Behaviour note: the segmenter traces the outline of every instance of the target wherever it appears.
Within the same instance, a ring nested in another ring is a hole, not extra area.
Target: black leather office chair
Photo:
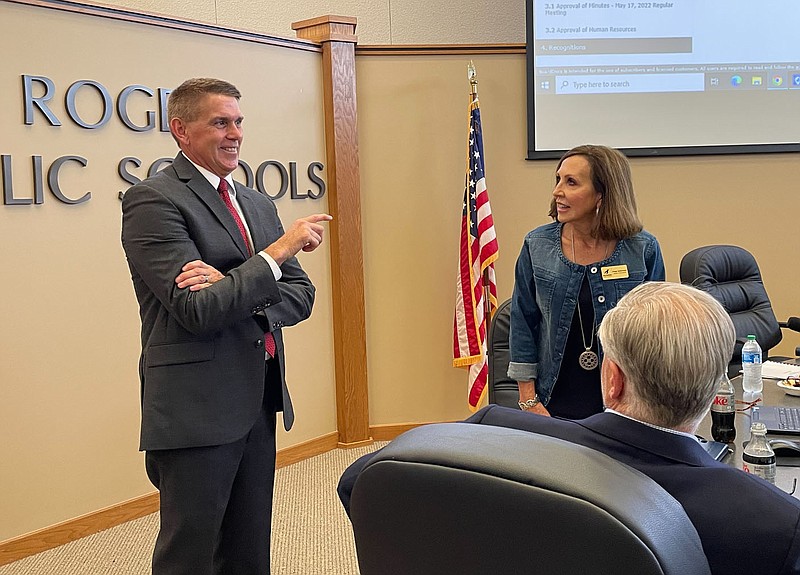
[[[782,339],[782,327],[800,332],[800,319],[793,317],[786,322],[777,322],[756,261],[752,254],[741,247],[730,245],[712,245],[697,248],[689,252],[682,258],[680,266],[680,279],[682,283],[692,285],[709,293],[723,305],[733,321],[737,338],[737,343],[729,365],[729,376],[737,375],[741,367],[741,348],[748,334],[754,334],[761,347],[765,361],[769,356],[769,350],[775,347]],[[772,357],[771,359],[782,361],[790,358],[784,357]],[[794,352],[800,356],[800,346]]]
[[[510,379],[507,375],[507,371],[510,360],[509,335],[510,323],[511,300],[509,299],[500,304],[494,314],[490,323],[487,340],[488,366],[488,402],[490,403],[518,409],[519,393],[517,381]]]
[[[448,423],[422,426],[400,435],[370,461],[358,478],[352,493],[351,514],[361,575],[519,575],[524,574],[591,575],[708,575],[710,571],[696,531],[679,503],[648,476],[597,451],[565,441],[520,430],[463,423]]]

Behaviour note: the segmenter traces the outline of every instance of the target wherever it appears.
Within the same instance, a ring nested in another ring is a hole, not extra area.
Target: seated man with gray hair
[[[650,476],[680,503],[698,532],[712,572],[718,575],[745,575],[800,574],[800,501],[758,477],[714,460],[699,443],[694,434],[711,406],[720,380],[725,375],[735,339],[733,324],[722,306],[708,294],[692,287],[675,283],[655,282],[640,285],[624,296],[602,321],[598,333],[604,352],[600,378],[605,411],[582,420],[567,420],[491,405],[477,412],[463,423],[515,428],[563,439],[598,450]],[[360,471],[374,454],[358,459],[342,476],[338,491],[345,508],[349,509],[350,494]]]

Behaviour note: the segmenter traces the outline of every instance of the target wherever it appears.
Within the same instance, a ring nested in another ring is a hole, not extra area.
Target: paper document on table
[[[762,377],[764,378],[781,380],[790,377],[796,377],[800,376],[800,365],[771,361],[767,360],[762,365]]]

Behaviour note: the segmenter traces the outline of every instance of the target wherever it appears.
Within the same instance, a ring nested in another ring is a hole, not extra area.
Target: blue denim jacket
[[[619,241],[611,256],[604,261],[586,266],[573,263],[561,251],[561,223],[554,222],[539,227],[528,233],[516,264],[514,292],[512,298],[510,326],[510,347],[511,359],[507,376],[518,381],[535,380],[537,392],[543,404],[548,404],[558,376],[569,331],[584,275],[587,274],[598,326],[606,312],[624,295],[643,281],[664,281],[665,269],[659,244],[654,236],[645,231]],[[603,268],[626,265],[628,278],[603,280],[601,274]]]

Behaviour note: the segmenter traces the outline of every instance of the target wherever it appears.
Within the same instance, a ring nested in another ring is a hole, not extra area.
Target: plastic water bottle
[[[714,400],[710,410],[711,412],[712,424],[711,433],[714,440],[727,443],[734,441],[736,435],[735,422],[735,404],[734,389],[727,375],[723,375]]]
[[[745,447],[742,455],[743,465],[743,470],[749,473],[759,476],[775,485],[776,469],[776,457],[766,438],[766,428],[764,424],[760,422],[753,422],[751,426],[751,435],[750,440]]]
[[[762,351],[756,339],[755,335],[747,335],[747,341],[742,348],[742,362],[743,376],[742,383],[744,392],[753,393],[757,393],[762,392],[763,388],[762,373]]]

